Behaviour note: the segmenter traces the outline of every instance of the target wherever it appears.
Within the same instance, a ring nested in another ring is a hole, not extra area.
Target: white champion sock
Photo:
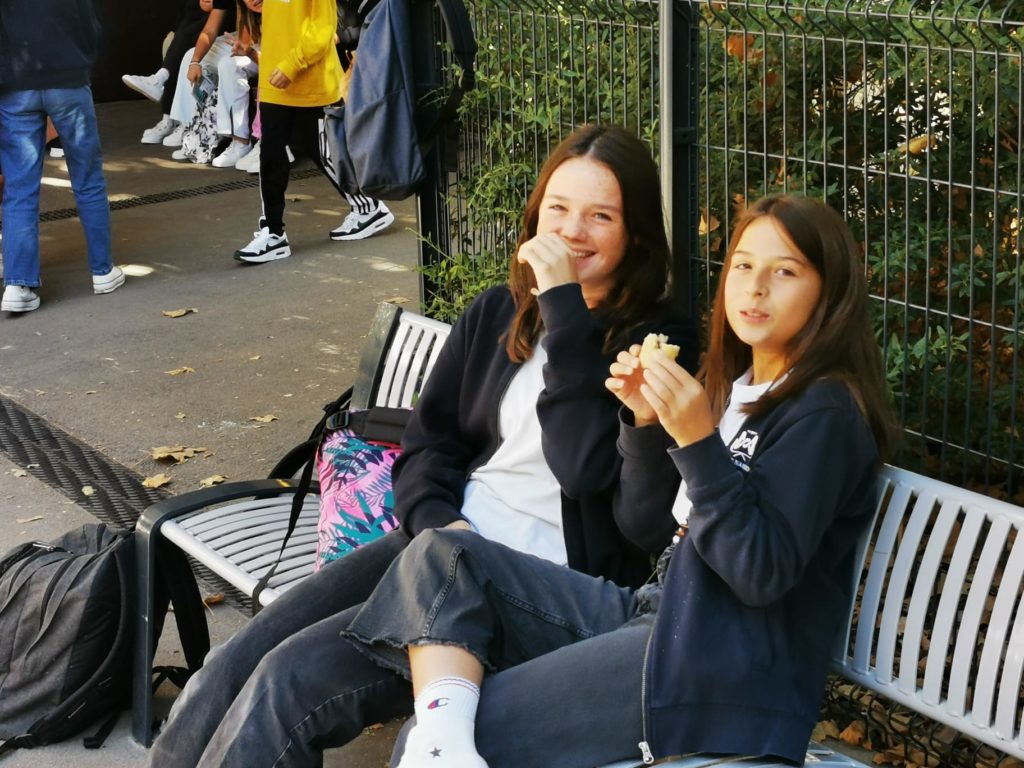
[[[155,74],[158,80],[165,83],[169,77],[170,73],[167,69],[162,67]]]
[[[486,768],[486,764],[476,751],[474,736],[475,719],[480,693],[476,685],[462,678],[449,677],[436,680],[422,690],[415,700],[416,725],[410,732],[399,768]]]

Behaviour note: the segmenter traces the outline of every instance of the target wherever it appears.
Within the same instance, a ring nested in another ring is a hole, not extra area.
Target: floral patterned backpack
[[[361,430],[353,428],[352,423],[371,411],[345,411],[350,425],[327,432],[318,454],[317,467],[320,486],[320,511],[315,569],[319,569],[330,562],[398,527],[399,523],[394,514],[394,501],[391,472],[395,460],[401,453],[397,440],[373,439],[373,429],[364,421]],[[387,410],[399,410],[403,422],[408,413],[397,409]]]

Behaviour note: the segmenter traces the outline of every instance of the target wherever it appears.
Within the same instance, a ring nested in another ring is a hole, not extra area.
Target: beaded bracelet
[[[200,62],[194,61],[193,61],[188,65],[189,67],[194,66],[201,66]]]

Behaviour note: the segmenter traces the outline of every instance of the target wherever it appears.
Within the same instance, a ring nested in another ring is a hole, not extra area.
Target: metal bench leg
[[[136,741],[146,747],[152,743],[152,673],[154,650],[154,635],[153,620],[155,609],[154,587],[156,542],[150,539],[160,533],[151,529],[143,516],[137,525],[135,535],[135,555],[138,581],[135,592],[133,665],[132,670],[132,735]]]

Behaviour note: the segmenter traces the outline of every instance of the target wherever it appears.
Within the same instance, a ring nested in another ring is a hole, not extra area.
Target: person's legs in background
[[[247,56],[226,56],[218,62],[218,85],[219,97],[217,105],[217,128],[219,135],[232,137],[232,143],[211,163],[215,167],[233,167],[250,152],[249,136],[250,132],[249,110],[250,79],[258,70],[257,65]]]
[[[0,95],[0,162],[5,174],[5,185],[3,197],[3,223],[5,258],[4,279],[5,289],[0,309],[11,312],[27,312],[39,307],[39,298],[33,290],[41,284],[39,262],[39,200],[45,142],[46,114],[40,91],[12,91]]]
[[[64,143],[66,160],[79,215],[86,238],[88,260],[95,294],[113,292],[124,283],[124,273],[111,262],[111,231],[110,214],[97,121],[90,87],[71,89],[49,89],[42,92],[44,108],[53,120],[56,128]]]
[[[290,171],[287,150],[287,143],[300,108],[260,102],[261,126],[260,189],[262,205],[262,213],[258,229],[251,242],[234,253],[235,260],[249,263],[262,263],[291,256],[290,247],[284,229],[285,194],[287,189]]]

